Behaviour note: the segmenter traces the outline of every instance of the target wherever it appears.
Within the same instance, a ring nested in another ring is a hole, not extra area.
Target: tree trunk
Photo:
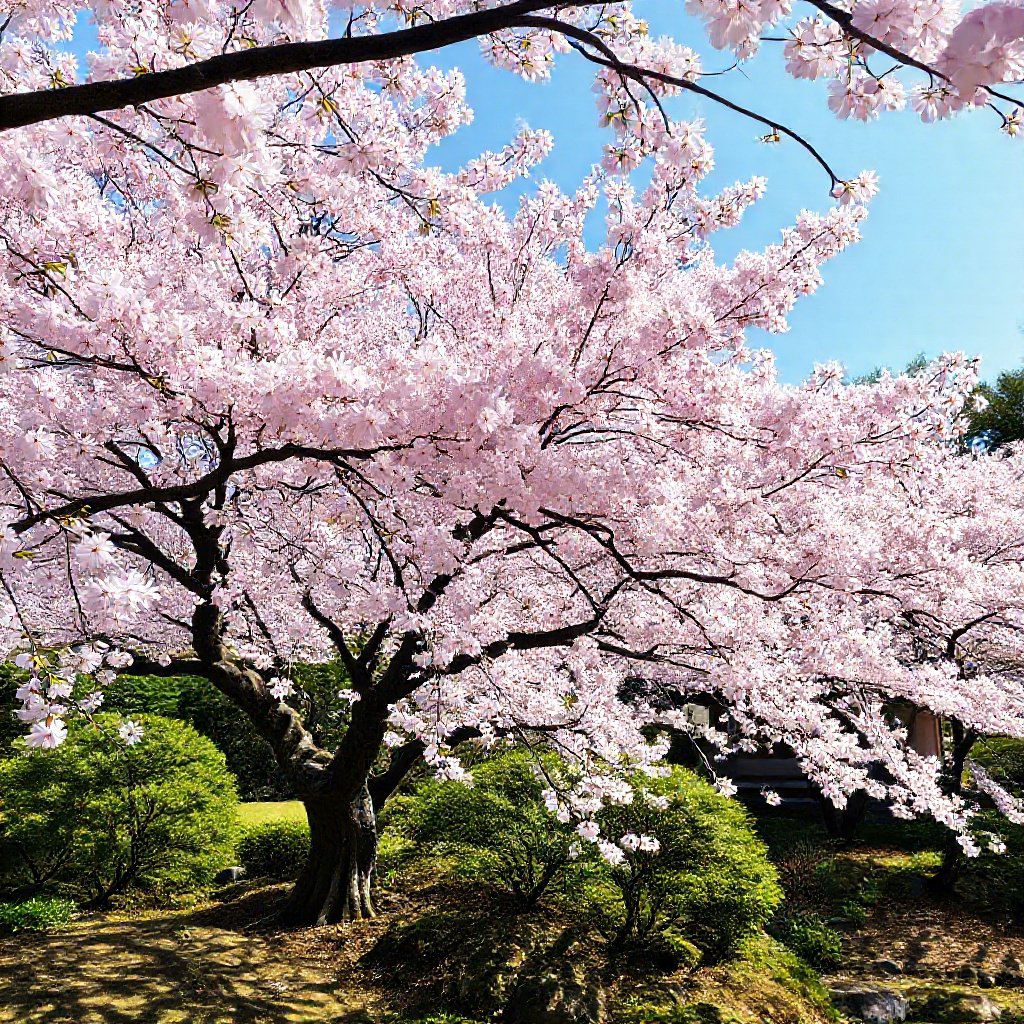
[[[868,805],[868,795],[866,790],[857,790],[848,797],[845,807],[839,809],[824,795],[819,794],[819,800],[826,830],[831,838],[847,843],[853,843],[865,817]]]
[[[290,924],[308,926],[354,921],[375,916],[370,887],[376,858],[377,844],[376,821],[368,790],[365,784],[355,799],[349,803],[327,794],[304,799],[310,830],[311,845],[307,861],[282,913],[283,922]]]
[[[944,791],[949,795],[961,795],[963,787],[963,775],[969,755],[978,736],[973,730],[967,729],[956,719],[951,719],[952,751],[944,773]],[[942,862],[936,874],[930,879],[929,886],[934,894],[946,897],[952,893],[960,876],[964,856],[956,836],[950,832],[944,838]]]

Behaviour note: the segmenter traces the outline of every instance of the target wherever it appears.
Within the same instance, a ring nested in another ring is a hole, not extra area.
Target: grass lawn
[[[290,801],[273,801],[242,803],[239,808],[239,822],[244,826],[280,821],[307,821],[302,801],[292,800]]]

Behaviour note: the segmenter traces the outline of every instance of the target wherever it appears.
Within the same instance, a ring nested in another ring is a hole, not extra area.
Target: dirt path
[[[53,934],[24,934],[0,942],[0,1023],[5,1024],[257,1024],[376,1024],[372,993],[339,989],[337,948],[302,941],[302,933],[276,934],[243,931],[226,907],[214,906],[197,910],[142,917],[100,916],[76,922],[69,929]]]

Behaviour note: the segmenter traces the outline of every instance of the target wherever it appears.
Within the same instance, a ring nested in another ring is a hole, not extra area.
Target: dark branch
[[[510,4],[389,33],[309,42],[296,42],[239,50],[170,70],[154,72],[127,79],[101,81],[64,88],[12,94],[0,97],[0,131],[73,115],[87,115],[141,105],[156,100],[203,91],[230,82],[297,73],[309,69],[393,59],[440,48],[512,27],[521,15],[555,7],[550,0],[519,0]]]

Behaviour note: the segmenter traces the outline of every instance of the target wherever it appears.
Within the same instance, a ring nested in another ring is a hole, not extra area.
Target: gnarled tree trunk
[[[377,840],[376,821],[368,790],[365,785],[353,801],[345,801],[330,793],[304,799],[310,830],[311,845],[307,861],[282,912],[284,923],[309,926],[353,921],[373,917],[375,913],[371,893],[371,881],[376,860]]]

